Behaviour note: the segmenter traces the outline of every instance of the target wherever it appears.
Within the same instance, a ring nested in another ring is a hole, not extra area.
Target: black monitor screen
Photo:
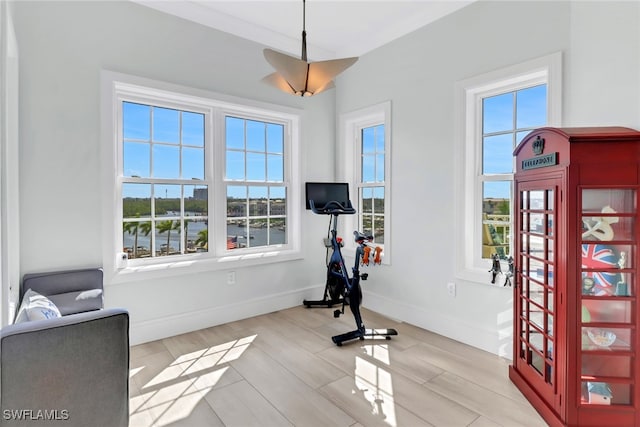
[[[348,183],[326,183],[306,182],[306,209],[311,209],[309,201],[313,200],[316,207],[321,208],[331,201],[336,201],[346,207],[349,206],[349,194]]]

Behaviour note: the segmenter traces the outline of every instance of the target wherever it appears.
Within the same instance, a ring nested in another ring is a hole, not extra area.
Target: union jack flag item
[[[237,242],[238,240],[237,236],[227,236],[227,250],[234,249],[238,248],[237,247]]]
[[[618,268],[618,258],[613,250],[610,246],[599,244],[582,244],[582,269],[599,270],[606,270]],[[615,287],[619,279],[619,273],[611,271],[584,271],[584,276],[592,278],[595,282],[594,289],[596,295],[614,295]]]

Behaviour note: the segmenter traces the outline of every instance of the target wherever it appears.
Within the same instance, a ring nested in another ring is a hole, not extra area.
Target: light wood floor
[[[405,323],[397,323],[363,308],[363,316],[366,327],[393,327],[400,333],[391,340],[352,341],[339,348],[332,343],[331,336],[354,329],[353,318],[349,312],[337,319],[333,318],[333,309],[321,308],[306,309],[302,306],[131,347],[130,426],[257,426],[261,427],[278,426],[463,426],[484,427],[547,426],[507,377],[508,361],[488,353]]]

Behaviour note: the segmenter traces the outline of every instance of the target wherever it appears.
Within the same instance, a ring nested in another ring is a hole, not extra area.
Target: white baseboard
[[[239,320],[301,305],[304,299],[317,297],[322,294],[323,286],[312,286],[292,291],[253,299],[238,303],[168,316],[164,318],[135,322],[130,325],[130,344],[135,345]],[[508,359],[512,359],[512,334],[494,330],[484,329],[475,324],[463,321],[458,318],[432,312],[423,308],[399,302],[377,294],[364,291],[363,299],[365,307],[388,317],[417,326]]]
[[[482,328],[475,324],[467,322],[456,317],[449,316],[441,312],[435,313],[426,309],[394,300],[371,292],[363,291],[363,306],[371,310],[391,318],[408,323],[472,346],[508,359],[512,359],[512,332],[504,333],[498,330],[491,330]]]
[[[237,303],[195,311],[171,315],[163,318],[130,323],[130,345],[136,345],[222,324],[268,313],[292,307],[302,304],[303,299],[322,292],[322,287],[313,286],[293,291],[276,294],[244,301]]]

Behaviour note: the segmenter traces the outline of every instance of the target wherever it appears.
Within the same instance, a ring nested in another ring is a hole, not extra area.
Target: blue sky
[[[124,139],[123,170],[125,176],[190,179],[205,179],[205,118],[204,114],[127,102],[123,102],[123,135]],[[231,117],[227,117],[225,121],[226,145],[226,179],[231,180],[263,182],[284,182],[284,125]],[[228,197],[245,198],[248,194],[250,198],[259,197],[285,198],[284,188],[268,187],[231,185],[228,189]],[[123,197],[134,197],[145,198],[151,196],[151,186],[147,184],[128,184],[123,187]],[[155,185],[155,197],[180,198],[181,185]],[[185,197],[191,197],[194,186],[185,186]]]
[[[515,95],[510,93],[488,97],[483,100],[483,159],[483,173],[489,174],[512,173],[514,164],[513,151],[519,142],[529,133],[530,129],[545,126],[547,113],[546,105],[547,89],[546,85],[539,85],[533,87],[517,91]],[[508,198],[510,194],[510,186],[507,182],[485,183],[484,197],[499,198]]]

